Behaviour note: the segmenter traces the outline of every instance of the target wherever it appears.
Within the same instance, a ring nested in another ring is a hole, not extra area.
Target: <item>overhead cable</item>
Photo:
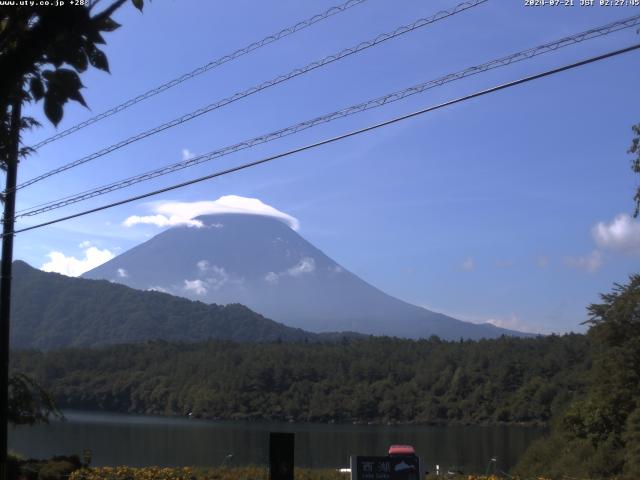
[[[226,63],[237,59],[251,52],[302,30],[330,17],[343,12],[354,6],[365,2],[368,0],[349,0],[340,5],[334,6],[323,12],[281,30],[262,39],[212,61],[178,77],[164,83],[86,120],[64,130],[35,144],[31,148],[38,149],[45,145],[65,137],[86,127],[123,111],[134,105],[150,98]]]
[[[451,82],[493,69],[505,66],[565,47],[635,26],[640,25],[640,15],[614,22],[518,52],[431,80],[327,114],[247,140],[189,159],[152,170],[92,189],[27,208],[18,212],[17,218],[37,215],[99,196],[209,161],[290,135],[329,122],[388,104]]]
[[[640,43],[624,48],[613,51],[577,62],[512,81],[467,95],[388,120],[311,144],[230,168],[166,187],[73,214],[9,232],[5,235],[12,235],[36,229],[101,211],[174,190],[270,162],[274,160],[332,143],[421,115],[482,96],[566,71],[629,52],[640,49]]]
[[[200,116],[271,87],[279,84],[367,49],[457,14],[486,2],[489,0],[470,0],[459,4],[451,9],[441,11],[427,18],[420,19],[409,25],[401,26],[393,31],[379,35],[372,39],[361,43],[353,47],[348,48],[296,69],[255,86],[181,116],[149,130],[142,132],[74,161],[61,166],[17,185],[16,190],[29,186],[52,176],[94,160],[114,151],[155,134],[182,124]]]

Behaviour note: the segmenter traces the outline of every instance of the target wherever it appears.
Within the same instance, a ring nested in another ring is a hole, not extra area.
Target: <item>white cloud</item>
[[[158,215],[142,216],[134,215],[127,218],[123,223],[124,226],[130,227],[137,224],[148,224],[155,225],[159,227],[168,227],[182,225],[199,228],[203,226],[202,222],[195,220],[175,216],[169,217],[164,215],[156,214]]]
[[[207,260],[201,260],[196,263],[198,270],[198,278],[193,280],[184,280],[184,284],[183,291],[201,296],[206,294],[212,290],[217,291],[227,285],[236,286],[242,286],[244,283],[244,278],[235,275],[226,271],[225,268],[213,265]]]
[[[92,246],[92,243],[89,241],[87,240],[82,242],[77,246],[82,249],[86,249]]]
[[[171,293],[169,289],[159,286],[151,286],[145,290],[150,291],[156,291],[164,293]]]
[[[278,283],[281,277],[288,276],[295,277],[299,277],[305,274],[309,274],[315,271],[316,267],[314,258],[310,257],[303,257],[299,262],[285,271],[278,273],[271,271],[266,274],[264,278],[267,283],[274,285]],[[343,270],[336,266],[335,273],[339,273]]]
[[[123,278],[128,278],[129,276],[128,272],[124,269],[122,268],[118,268],[117,271],[118,277]]]
[[[610,223],[598,222],[592,229],[592,234],[596,242],[599,247],[621,252],[627,254],[637,255],[640,254],[640,222],[632,218],[626,214],[620,214],[613,219]]]
[[[186,148],[185,147],[182,151],[182,157],[183,161],[189,160],[195,157],[195,154],[188,149]]]
[[[211,289],[218,290],[228,283],[239,285],[244,283],[244,279],[240,277],[234,277],[223,268],[215,265],[211,265],[209,261],[205,260],[201,260],[196,263],[196,265],[199,271],[199,276],[201,276],[200,282],[200,286],[207,290]]]
[[[315,260],[311,257],[304,257],[294,266],[288,269],[287,272],[290,276],[296,277],[308,273],[312,273],[315,269]]]
[[[463,270],[467,271],[471,271],[475,269],[475,262],[473,258],[469,257],[467,257],[462,263],[460,266]]]
[[[201,215],[233,213],[240,214],[249,214],[267,216],[279,219],[297,231],[299,227],[299,220],[257,199],[231,195],[226,195],[214,201],[180,202],[164,202],[154,204],[152,208],[154,215],[142,216],[134,215],[127,218],[123,223],[127,228],[137,224],[151,224],[160,227],[183,225],[198,227],[203,227],[202,222],[193,219]],[[223,225],[215,224],[214,226],[218,228]]]
[[[96,247],[92,246],[85,249],[84,254],[84,258],[79,259],[72,256],[66,256],[61,252],[57,251],[53,251],[48,254],[49,260],[41,266],[41,270],[48,272],[57,272],[68,276],[75,277],[80,275],[112,259],[115,255],[107,249],[100,250]]]
[[[277,284],[279,281],[279,274],[278,274],[274,272],[268,272],[265,277],[265,281],[270,284]]]
[[[204,281],[199,279],[193,280],[188,280],[184,279],[184,289],[185,291],[194,293],[196,295],[203,295],[207,293],[207,289]]]
[[[540,333],[539,330],[521,321],[521,319],[517,315],[513,314],[505,318],[492,318],[485,322],[500,328],[502,328],[524,332],[531,333]]]
[[[566,265],[569,267],[587,271],[587,272],[592,273],[596,272],[603,264],[603,257],[601,251],[595,250],[584,256],[574,257],[567,257],[565,260]]]
[[[223,287],[226,283],[230,281],[230,275],[226,272],[224,268],[220,267],[213,265],[215,266],[210,267],[208,273],[210,275],[206,280],[207,285],[215,290],[218,290]]]

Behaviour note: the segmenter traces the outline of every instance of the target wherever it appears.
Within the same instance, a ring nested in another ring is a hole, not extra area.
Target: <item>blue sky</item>
[[[124,226],[126,217],[150,215],[164,202],[213,201],[226,194],[255,198],[299,220],[301,234],[345,267],[386,292],[410,302],[466,320],[542,332],[580,331],[586,316],[585,306],[638,270],[640,263],[640,225],[629,217],[636,180],[630,169],[631,125],[640,121],[637,87],[640,82],[640,53],[635,52],[471,101],[354,138],[154,198],[18,235],[14,256],[38,267],[50,262],[79,270],[137,245],[162,230],[154,225]],[[483,62],[640,12],[639,7],[525,7],[523,1],[491,0],[485,4],[277,86],[125,148],[93,162],[19,191],[18,210],[183,159],[184,153],[200,154]],[[116,15],[123,27],[107,37],[111,75],[94,70],[83,74],[84,94],[93,114],[338,3],[334,0],[222,1],[152,1],[142,15],[129,5]],[[20,165],[20,182],[163,122],[422,17],[456,6],[456,1],[369,0],[352,9],[216,69],[111,118],[47,146]],[[21,227],[191,178],[345,132],[506,81],[640,41],[633,28],[504,68],[448,84],[420,95],[93,200],[23,221]],[[77,105],[69,105],[59,131],[87,118],[92,113]],[[54,134],[56,129],[43,120],[44,127],[24,136],[27,145]],[[41,104],[27,109],[41,119]]]

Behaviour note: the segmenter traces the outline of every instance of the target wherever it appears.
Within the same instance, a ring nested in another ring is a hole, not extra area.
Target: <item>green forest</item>
[[[533,443],[513,471],[523,478],[640,478],[640,275],[635,275],[627,285],[618,285],[597,304],[589,306],[588,333],[530,338],[503,337],[490,340],[447,342],[434,337],[416,341],[382,337],[350,338],[325,343],[302,341],[298,342],[242,343],[220,340],[192,343],[158,341],[93,348],[70,348],[52,351],[25,350],[12,352],[13,374],[27,374],[53,395],[60,407],[162,415],[190,415],[211,419],[261,419],[324,422],[373,422],[377,423],[549,425],[549,435]]]
[[[240,304],[220,305],[202,303],[154,291],[140,291],[110,282],[67,277],[59,274],[43,272],[17,260],[14,264],[14,280],[12,290],[12,348],[54,349],[69,346],[86,347],[111,344],[143,342],[147,340],[160,338],[173,341],[192,342],[210,338],[253,342],[282,340],[286,341],[331,339],[332,335],[318,335],[272,321]]]
[[[386,338],[374,338],[333,343],[283,343],[255,344],[212,341],[197,344],[156,342],[89,349],[67,349],[44,353],[33,351],[16,352],[13,357],[13,368],[32,376],[53,394],[62,408],[78,408],[167,415],[188,415],[212,419],[269,419],[303,421],[372,422],[441,424],[544,424],[585,389],[584,376],[591,363],[588,353],[588,340],[583,334],[522,339],[506,337],[483,341],[445,342],[435,338],[417,341]]]
[[[264,419],[297,421],[447,424],[490,424],[549,425],[549,435],[533,443],[513,471],[523,478],[640,478],[640,275],[635,275],[627,285],[618,285],[597,304],[590,305],[589,333],[531,338],[504,337],[491,340],[446,342],[435,337],[418,341],[379,337],[342,339],[336,342],[301,342],[242,343],[220,340],[192,343],[158,341],[93,348],[70,348],[45,352],[33,350],[14,351],[12,355],[13,374],[27,374],[53,395],[60,408],[94,409],[145,414],[184,415],[213,419]]]
[[[636,480],[640,477],[640,275],[633,275],[628,285],[616,285],[612,292],[602,295],[602,302],[589,307],[590,318],[588,336],[590,344],[591,367],[585,374],[586,390],[572,401],[567,408],[553,418],[551,434],[533,444],[521,460],[516,471],[525,477],[542,475],[551,478],[614,478]]]

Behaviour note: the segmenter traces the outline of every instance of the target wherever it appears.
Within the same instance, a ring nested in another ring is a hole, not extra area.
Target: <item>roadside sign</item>
[[[351,480],[421,480],[422,476],[420,466],[420,460],[418,456],[412,455],[394,455],[392,456],[351,456]]]

